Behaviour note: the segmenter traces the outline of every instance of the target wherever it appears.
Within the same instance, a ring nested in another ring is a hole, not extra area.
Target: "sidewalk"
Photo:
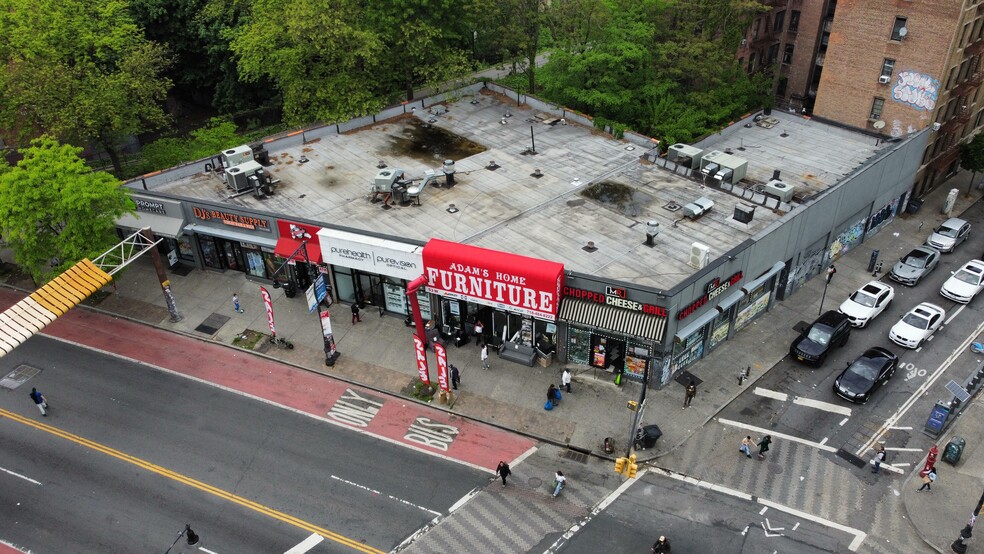
[[[493,352],[490,371],[483,370],[474,341],[460,348],[448,347],[448,359],[461,370],[461,386],[450,407],[434,401],[432,406],[554,444],[603,456],[603,438],[615,437],[618,456],[625,452],[633,415],[626,403],[639,397],[640,385],[630,382],[620,387],[613,384],[610,374],[581,366],[574,369],[573,394],[565,394],[563,402],[550,413],[542,409],[548,384],[559,384],[564,364],[531,368],[501,360]],[[648,390],[644,424],[658,424],[664,433],[654,449],[638,453],[641,460],[652,460],[676,448],[787,354],[789,330],[800,321],[811,321],[817,316],[824,279],[816,277],[788,300],[775,304],[774,308],[688,370],[703,381],[691,408],[683,410],[684,385],[674,382],[660,391]],[[272,296],[278,335],[295,343],[294,350],[280,349],[266,341],[257,344],[252,353],[385,393],[397,395],[412,401],[407,391],[417,375],[410,335],[401,318],[379,315],[370,307],[362,312],[362,322],[352,326],[347,304],[332,308],[332,325],[340,357],[334,367],[325,367],[317,315],[308,312],[303,294],[288,300],[281,289],[266,287]],[[192,271],[188,276],[170,275],[173,295],[183,320],[172,324],[150,259],[143,256],[126,269],[103,298],[93,299],[94,307],[85,307],[233,348],[233,341],[248,330],[270,333],[257,282],[247,281],[241,272]],[[849,293],[872,278],[866,268],[872,249],[879,249],[886,269],[910,247],[923,241],[930,229],[946,218],[939,211],[950,187],[965,191],[970,175],[964,172],[928,196],[918,214],[902,214],[891,225],[838,261],[838,276],[829,286],[824,307],[832,310]],[[960,214],[981,196],[976,190],[972,199],[960,194],[953,214]],[[737,380],[738,370],[750,366],[752,376],[739,387]],[[232,294],[238,292],[245,314],[233,311]],[[6,276],[7,286],[29,286]],[[195,330],[206,321],[213,330]],[[433,380],[435,363],[430,353]]]

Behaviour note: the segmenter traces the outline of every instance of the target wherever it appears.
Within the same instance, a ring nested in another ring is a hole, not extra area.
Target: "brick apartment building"
[[[915,180],[913,195],[918,198],[935,187],[959,166],[958,144],[976,133],[984,121],[980,93],[984,72],[980,62],[984,47],[984,0],[762,0],[769,10],[757,16],[749,27],[737,55],[747,72],[772,71],[776,106],[890,138],[902,137],[928,126],[935,127]]]

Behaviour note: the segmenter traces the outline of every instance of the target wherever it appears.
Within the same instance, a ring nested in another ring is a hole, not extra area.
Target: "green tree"
[[[959,147],[960,157],[960,167],[965,170],[972,172],[972,177],[966,194],[970,195],[977,173],[984,172],[984,134],[979,133],[969,142],[960,143]]]
[[[143,171],[153,171],[212,156],[223,150],[243,143],[245,139],[236,132],[236,125],[229,120],[221,118],[212,118],[206,126],[191,132],[189,138],[162,138],[143,147],[141,154],[144,164]]]
[[[80,260],[98,256],[118,241],[114,232],[116,219],[125,213],[135,211],[135,205],[129,197],[129,190],[108,173],[92,171],[79,156],[81,148],[60,144],[51,137],[46,136],[32,141],[32,147],[22,150],[23,158],[16,166],[0,174],[0,231],[13,253],[16,263],[31,273],[37,285],[43,284]]]
[[[23,136],[32,135],[39,129],[64,141],[84,145],[94,140],[107,152],[118,175],[123,175],[118,145],[128,137],[159,127],[168,121],[161,106],[171,82],[160,76],[168,62],[163,48],[146,40],[129,15],[127,0],[0,0],[0,63],[6,67],[0,78],[0,118],[8,129],[20,128]]]
[[[242,26],[227,31],[241,77],[250,83],[268,77],[282,94],[285,121],[293,125],[317,121],[336,122],[378,111],[384,104],[384,95],[379,84],[378,70],[384,51],[381,39],[370,27],[357,0],[332,0],[324,2],[312,2],[305,0],[254,0],[248,17]]]

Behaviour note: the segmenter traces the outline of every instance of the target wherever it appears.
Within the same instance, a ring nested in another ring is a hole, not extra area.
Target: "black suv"
[[[834,311],[829,311],[821,315],[818,319],[805,329],[799,337],[792,342],[789,352],[800,361],[820,366],[825,360],[828,352],[835,346],[842,346],[847,343],[852,326],[850,319],[844,314]]]

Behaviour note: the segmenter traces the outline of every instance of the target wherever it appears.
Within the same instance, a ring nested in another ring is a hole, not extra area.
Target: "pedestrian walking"
[[[239,298],[237,293],[234,293],[232,298],[235,312],[240,313],[244,313],[244,309],[241,309],[240,302]]]
[[[571,386],[572,376],[569,368],[565,368],[562,375],[562,386],[564,386],[568,394],[571,394]]]
[[[745,453],[746,457],[751,458],[750,449],[755,444],[750,436],[746,436],[742,441],[738,451]]]
[[[691,402],[696,395],[697,394],[697,390],[695,381],[692,378],[686,388],[683,410],[690,406]]]
[[[925,474],[921,473],[922,477],[923,484],[917,491],[927,490],[931,492],[931,484],[934,483],[937,477],[935,466],[932,466]]]
[[[503,487],[507,486],[507,478],[511,473],[509,465],[504,461],[500,461],[498,465],[496,470],[496,474],[501,478]]]
[[[489,357],[488,350],[488,346],[483,342],[480,356],[482,361],[483,369],[488,370],[490,367]]]
[[[357,322],[361,322],[360,309],[359,303],[357,301],[352,304],[351,308],[352,316],[352,325],[356,324]]]
[[[769,450],[769,446],[772,442],[771,435],[765,435],[757,444],[758,448],[758,455],[759,459],[765,459],[765,453]]]
[[[553,497],[557,497],[561,490],[565,487],[566,479],[562,471],[558,470],[555,474],[555,478],[553,484],[554,489],[553,492]]]
[[[552,384],[548,387],[547,394],[547,400],[555,404],[559,403],[557,396],[558,390],[554,384]]]
[[[32,388],[32,390],[29,394],[32,400],[33,400],[43,416],[47,416],[46,410],[48,406],[46,399],[36,388]]]
[[[653,554],[671,554],[671,549],[670,544],[668,540],[665,536],[660,536],[658,540],[653,545],[651,550]]]
[[[884,445],[879,444],[873,460],[874,466],[872,473],[878,473],[880,469],[881,464],[885,461],[886,457],[886,451]]]
[[[457,367],[453,365],[450,365],[451,371],[451,381],[453,389],[457,391],[460,381],[460,373]]]

